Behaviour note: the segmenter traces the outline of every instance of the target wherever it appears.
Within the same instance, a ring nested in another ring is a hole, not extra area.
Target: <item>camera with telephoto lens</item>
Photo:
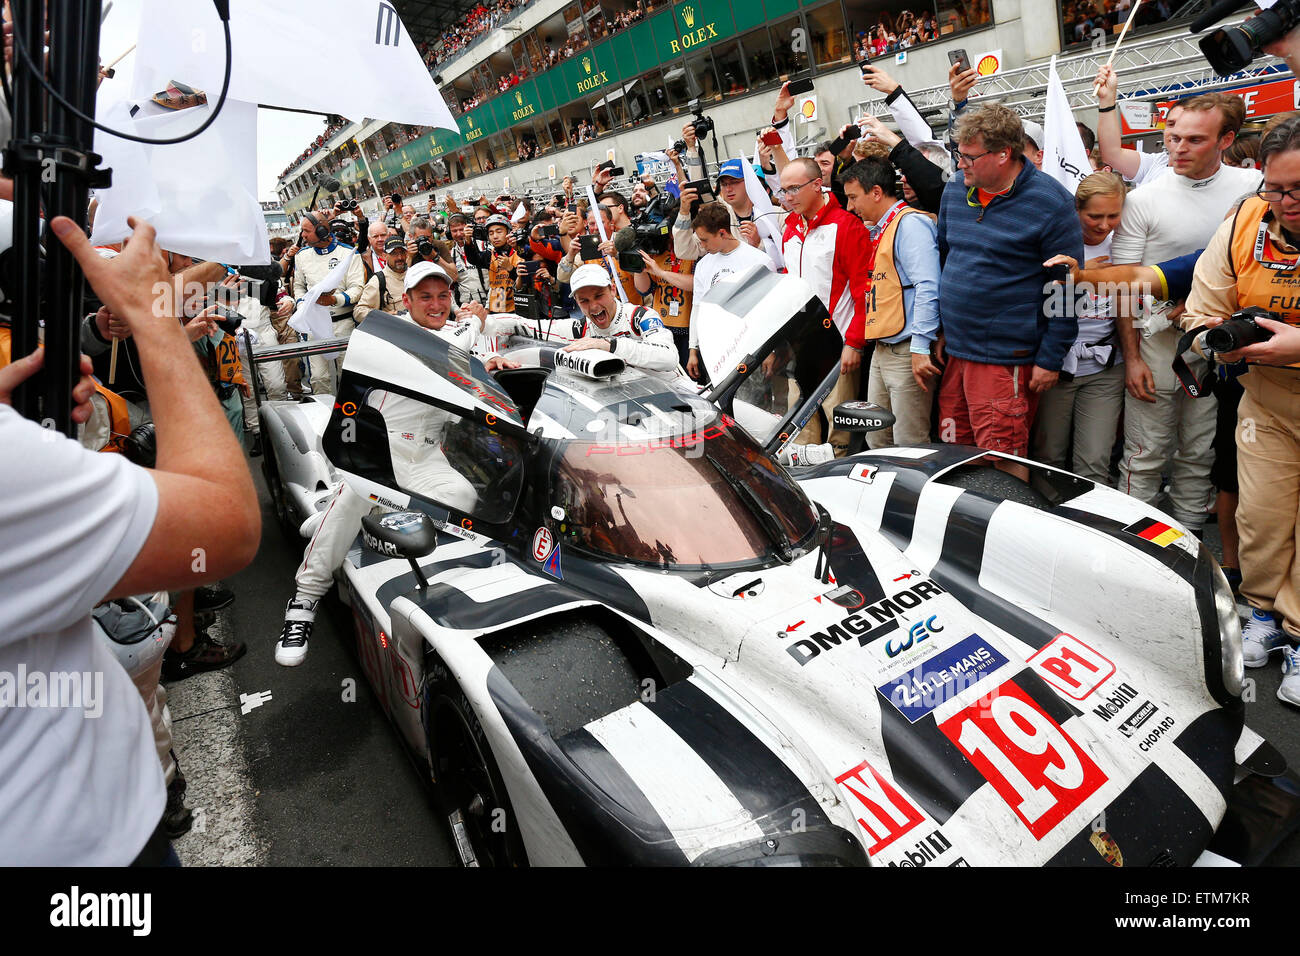
[[[1205,341],[1207,347],[1217,353],[1232,352],[1249,345],[1268,340],[1273,336],[1273,332],[1259,325],[1256,319],[1265,318],[1281,321],[1278,314],[1259,307],[1252,306],[1238,311],[1219,326],[1207,331]]]
[[[431,259],[435,254],[435,248],[432,241],[427,237],[423,237],[416,238],[416,251],[419,258],[425,260]]]
[[[671,226],[679,207],[678,199],[664,192],[650,203],[633,222],[633,228],[635,235],[635,249],[642,250],[652,256],[662,255],[667,250],[671,241]]]
[[[1278,0],[1269,8],[1256,11],[1256,15],[1235,26],[1221,28],[1200,40],[1199,47],[1216,74],[1224,76],[1244,70],[1266,46],[1280,39],[1300,24],[1300,0]],[[1198,33],[1219,19],[1248,4],[1242,0],[1229,0],[1211,7],[1206,13],[1191,24],[1190,33]]]

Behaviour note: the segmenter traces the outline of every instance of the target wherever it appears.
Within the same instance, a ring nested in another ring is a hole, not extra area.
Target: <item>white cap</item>
[[[432,277],[442,279],[450,286],[453,281],[446,271],[437,264],[426,261],[422,261],[407,269],[404,284],[404,290],[409,291],[425,279]]]
[[[1044,149],[1045,134],[1043,128],[1038,124],[1032,121],[1022,119],[1022,125],[1025,137],[1029,140],[1033,142],[1036,147],[1040,149]]]
[[[595,263],[581,265],[573,274],[570,280],[571,292],[576,293],[580,288],[595,287],[608,287],[612,285],[612,280],[608,271],[602,265]]]

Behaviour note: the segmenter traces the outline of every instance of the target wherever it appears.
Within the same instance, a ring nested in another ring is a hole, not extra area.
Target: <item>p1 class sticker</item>
[[[1046,682],[1072,699],[1082,701],[1094,692],[1116,672],[1115,664],[1088,645],[1072,635],[1062,632],[1027,660]]]
[[[853,468],[848,477],[854,480],[866,483],[873,483],[875,475],[879,471],[878,466],[867,464],[859,464]]]
[[[532,544],[532,552],[534,559],[540,562],[544,561],[552,551],[554,545],[553,538],[549,530],[544,527],[540,527],[535,533]]]

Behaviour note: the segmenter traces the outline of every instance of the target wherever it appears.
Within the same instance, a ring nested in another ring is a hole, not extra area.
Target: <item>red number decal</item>
[[[939,728],[970,760],[1037,839],[1041,839],[1102,786],[1108,778],[1095,763],[1015,682],[1008,681],[991,694],[949,718]]]

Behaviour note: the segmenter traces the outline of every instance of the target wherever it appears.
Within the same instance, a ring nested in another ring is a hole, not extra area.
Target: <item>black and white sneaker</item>
[[[277,663],[286,666],[295,666],[301,663],[306,657],[317,605],[316,601],[295,598],[288,603],[282,633],[275,647],[275,659]]]

